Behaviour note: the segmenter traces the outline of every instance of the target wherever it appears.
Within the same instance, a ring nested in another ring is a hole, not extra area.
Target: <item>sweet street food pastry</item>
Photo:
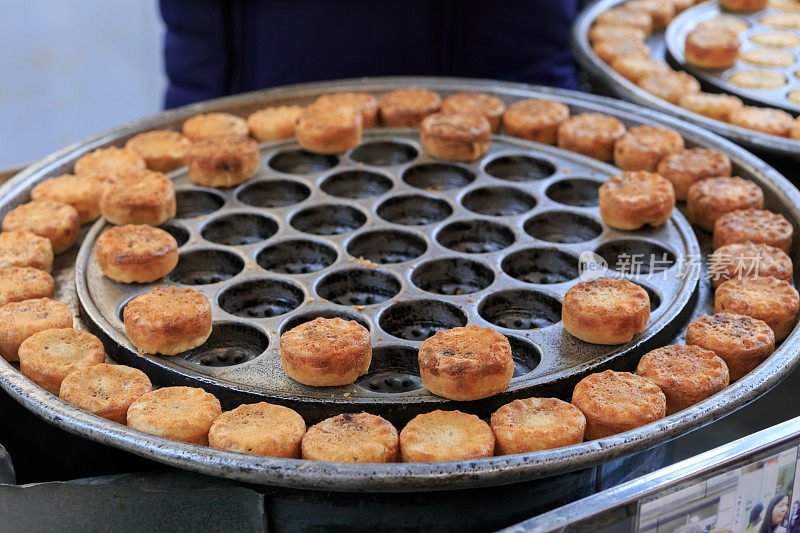
[[[768,48],[755,48],[742,53],[739,58],[743,61],[749,63],[767,67],[787,67],[795,63],[796,59],[790,52],[783,50]]]
[[[165,276],[174,269],[178,262],[177,243],[172,235],[161,229],[146,225],[126,225],[113,227],[102,234],[96,241],[96,256],[98,265],[106,276],[116,281],[124,283],[147,283],[155,281]]]
[[[619,7],[605,10],[597,16],[595,26],[619,26],[632,27],[644,31],[647,36],[652,32],[653,26],[652,18],[648,13],[638,10],[631,10],[624,7]]]
[[[124,308],[123,319],[127,335],[133,345],[142,352],[153,354],[175,355],[201,345],[208,339],[212,330],[211,306],[206,295],[192,289],[180,289],[173,286],[163,288],[157,287],[131,300]]]
[[[752,279],[771,276],[781,280],[791,280],[793,275],[793,267],[791,258],[781,249],[762,243],[736,243],[722,246],[718,248],[709,256],[708,263],[709,273],[713,287],[718,287],[724,282],[731,279]]]
[[[722,176],[701,179],[689,187],[686,200],[688,218],[691,223],[709,232],[713,231],[716,220],[726,213],[743,209],[763,209],[764,197],[761,188],[753,182],[739,177]]]
[[[645,378],[626,372],[617,372],[610,369],[600,373],[592,374],[583,379],[575,386],[572,397],[572,404],[579,408],[586,418],[586,429],[585,436],[587,440],[594,440],[631,430],[663,418],[666,412],[666,397],[659,387]]]
[[[25,267],[31,267],[43,270],[48,273],[52,271],[53,255],[52,245],[49,239],[34,234],[26,231],[2,231],[0,235],[0,267],[10,267],[14,266]]]
[[[687,63],[705,69],[723,69],[733,66],[739,54],[741,42],[737,32],[724,28],[710,28],[697,28],[688,33],[685,42],[685,57]]]
[[[409,421],[400,433],[400,448],[402,461],[407,463],[414,462],[437,462],[463,460],[490,457],[494,454],[495,442],[494,434],[488,424],[476,416],[458,411],[447,411],[438,410],[419,415]]]
[[[0,306],[13,302],[18,302],[23,300],[52,297],[54,292],[54,281],[51,275],[45,271],[31,267],[9,266],[11,267],[0,267]]]
[[[148,170],[123,173],[104,183],[100,199],[100,208],[104,217],[109,223],[118,225],[133,224],[145,224],[155,226],[159,225],[174,217],[176,212],[176,198],[173,182],[162,173]]]
[[[357,322],[352,320],[348,321],[340,318],[320,318],[299,325],[282,334],[280,340],[281,362],[285,373],[294,380],[310,386],[337,386],[349,384],[368,371],[372,355],[369,331]]]
[[[695,27],[700,28],[718,28],[720,29],[725,28],[730,29],[738,33],[745,31],[750,27],[749,23],[738,17],[730,15],[722,15],[712,19],[701,22]]]
[[[368,93],[345,92],[341,93],[322,94],[316,101],[315,105],[339,107],[340,106],[346,106],[351,107],[362,116],[362,128],[374,128],[378,126],[378,101],[374,96]]]
[[[765,14],[760,20],[761,24],[777,28],[794,29],[800,29],[800,13],[784,11],[776,11]]]
[[[420,88],[407,88],[392,91],[385,94],[380,98],[379,106],[381,121],[385,127],[418,127],[425,116],[439,111],[442,104],[442,99],[436,92]]]
[[[629,41],[638,41],[643,43],[646,39],[647,35],[644,30],[631,26],[595,24],[589,31],[588,36],[590,43],[594,44],[600,41],[612,40]]]
[[[99,201],[102,181],[96,178],[89,178],[66,174],[45,180],[31,190],[31,200],[52,200],[70,205],[77,211],[79,224],[83,225],[95,220],[100,216]]]
[[[647,57],[636,55],[624,55],[614,59],[610,64],[611,69],[635,84],[643,77],[668,71],[669,67],[666,63]]]
[[[349,463],[388,463],[397,461],[399,444],[397,431],[391,423],[379,416],[363,412],[341,414],[327,419],[309,428],[302,440],[301,446],[303,459],[318,461]]]
[[[692,94],[700,92],[700,84],[695,78],[685,72],[667,71],[652,74],[642,78],[636,83],[639,87],[652,94],[675,105],[679,103],[680,99],[688,94]]]
[[[302,417],[295,411],[283,406],[261,402],[253,404],[244,404],[222,414],[213,423],[209,432],[209,446],[213,448],[262,456],[298,459],[301,455],[301,442],[306,432],[306,426]]]
[[[724,360],[711,351],[695,345],[670,345],[652,350],[641,358],[637,368],[637,374],[656,384],[666,396],[666,415],[674,414],[716,394],[729,385],[729,371]]]
[[[420,127],[420,139],[425,150],[432,156],[443,159],[461,161],[472,161],[484,155],[489,148],[491,131],[489,121],[481,115],[450,112],[440,112],[429,115],[422,120]]]
[[[708,93],[701,92],[683,96],[679,101],[679,106],[692,112],[717,120],[724,122],[728,121],[731,113],[735,110],[744,107],[742,101],[733,95]]]
[[[752,69],[750,70],[739,70],[735,72],[728,77],[728,81],[742,88],[753,89],[775,89],[784,86],[787,82],[785,76],[778,72],[760,69]]]
[[[524,453],[578,444],[583,441],[586,423],[583,413],[574,405],[555,398],[529,398],[513,401],[499,408],[491,417],[491,426],[496,438],[496,455]]]
[[[513,375],[514,366],[511,347],[507,338],[495,330],[472,325],[468,327],[460,327],[439,331],[424,341],[418,353],[420,376],[426,388],[432,393],[452,400],[465,401],[488,397],[503,391],[507,388]]]
[[[18,361],[18,350],[23,341],[37,332],[57,328],[71,328],[73,324],[72,312],[67,305],[47,298],[40,298],[8,303],[0,308],[0,356],[9,361]]]
[[[83,410],[111,421],[122,424],[126,424],[128,410],[131,404],[143,395],[152,391],[151,381],[145,373],[137,369],[122,365],[101,363],[82,368],[67,375],[61,383],[59,398]]]
[[[505,134],[545,144],[555,144],[559,127],[569,116],[569,107],[559,102],[535,99],[525,99],[514,103],[508,107],[503,116],[503,124]]]
[[[278,106],[276,107],[269,107],[256,111],[249,116],[247,120],[250,135],[260,142],[267,142],[294,137],[296,121],[302,113],[304,108],[300,106]]]
[[[733,313],[745,315],[766,322],[773,331],[777,342],[787,337],[797,323],[800,298],[797,291],[788,281],[771,277],[733,279],[722,284],[715,293],[715,313]]]
[[[762,363],[775,349],[775,334],[766,322],[744,315],[724,312],[708,316],[699,316],[690,323],[686,331],[686,344],[695,345],[713,352],[724,360],[729,370],[730,381],[738,380]]]
[[[41,199],[22,204],[8,212],[2,222],[2,232],[28,232],[48,239],[52,246],[53,253],[58,254],[65,251],[74,245],[80,235],[80,229],[78,213],[71,205],[47,199]]]
[[[657,167],[657,173],[671,182],[678,200],[686,199],[689,187],[700,179],[708,177],[731,176],[731,162],[726,155],[714,150],[696,147],[678,153],[665,156]]]
[[[769,134],[779,136],[788,136],[794,124],[794,120],[792,116],[782,110],[746,106],[732,111],[729,117],[729,122],[734,125]]]
[[[761,10],[765,8],[767,4],[767,0],[720,0],[721,6],[730,11],[743,12],[752,12]]]
[[[331,106],[315,104],[305,109],[296,122],[295,135],[298,143],[305,149],[311,152],[326,154],[333,154],[340,153],[355,147],[360,143],[362,134],[362,116],[353,106]]]
[[[624,279],[607,277],[590,281],[577,283],[567,291],[562,304],[562,320],[565,330],[572,335],[586,342],[597,344],[612,345],[630,342],[635,335],[644,331],[650,316],[650,302],[648,294],[642,287]]]
[[[670,1],[656,0],[629,0],[624,5],[625,8],[631,10],[642,11],[650,15],[654,29],[662,29],[666,28],[670,21],[674,18],[676,9],[671,0]]]
[[[607,63],[611,63],[615,60],[621,57],[631,56],[648,58],[650,55],[650,50],[646,44],[636,41],[605,40],[599,41],[592,46],[593,52],[602,60]]]
[[[484,116],[489,122],[492,133],[498,133],[503,114],[506,109],[505,104],[498,98],[489,94],[473,92],[460,92],[449,96],[443,101],[441,111],[448,113],[461,113],[476,114]]]
[[[662,225],[671,218],[673,209],[675,205],[675,196],[672,184],[666,179],[655,173],[644,171],[635,171],[619,174],[611,177],[599,188],[599,204],[600,212],[604,222],[614,228],[624,230],[633,230],[638,229],[645,225],[658,226]]]
[[[630,128],[615,144],[614,153],[615,164],[622,169],[631,171],[640,170],[655,172],[660,161],[667,155],[682,152],[684,148],[684,140],[678,132],[670,128],[657,126],[643,125]]]
[[[41,330],[35,333],[22,342],[18,351],[21,373],[52,394],[58,395],[63,380],[72,372],[105,362],[105,352],[102,342],[95,336],[85,331],[71,328]]]
[[[221,413],[221,405],[216,397],[200,388],[178,386],[174,387],[164,387],[142,395],[130,405],[127,414],[127,425],[135,429],[155,435],[192,444],[207,445],[209,429],[214,421]]]
[[[137,134],[127,141],[125,147],[141,156],[150,170],[161,172],[169,172],[186,165],[189,150],[193,142],[189,138],[176,131],[162,130],[155,130]]]
[[[793,232],[792,224],[782,215],[759,209],[743,209],[726,213],[718,218],[715,223],[713,233],[713,245],[715,249],[725,245],[735,243],[763,243],[780,248],[787,253],[791,251]]]
[[[578,153],[603,161],[611,161],[613,157],[613,150],[615,142],[625,134],[626,129],[623,123],[611,116],[595,113],[585,113],[572,116],[563,121],[558,128],[558,147]]]
[[[203,140],[194,143],[189,152],[188,159],[188,176],[190,180],[199,185],[210,187],[231,187],[244,182],[258,173],[260,162],[258,144],[252,139],[240,136],[232,137],[228,136]]]
[[[143,170],[147,167],[143,158],[132,150],[112,146],[104,149],[97,149],[81,156],[75,164],[74,171],[76,176],[94,178],[104,181],[110,179],[123,172]]]
[[[754,34],[750,36],[750,41],[758,45],[780,48],[792,48],[800,46],[800,36],[788,31],[767,31]],[[789,0],[794,4],[796,0]]]
[[[224,136],[244,136],[248,135],[248,129],[246,121],[240,117],[228,113],[214,112],[212,113],[195,115],[191,117],[184,122],[182,130],[184,135],[192,141],[197,141]]]

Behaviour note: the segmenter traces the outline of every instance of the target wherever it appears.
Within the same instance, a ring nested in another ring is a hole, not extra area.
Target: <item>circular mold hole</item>
[[[348,253],[354,257],[361,258],[380,264],[389,264],[405,262],[415,259],[425,253],[427,249],[426,240],[412,233],[393,230],[378,230],[363,233],[353,238],[347,246]]]
[[[540,364],[542,357],[542,353],[536,346],[531,343],[514,336],[506,336],[511,347],[514,364],[514,370],[513,377],[519,377],[527,374],[534,370]]]
[[[550,162],[546,160],[525,155],[507,155],[498,157],[492,160],[485,165],[484,169],[486,173],[494,177],[510,181],[532,181],[544,179],[552,175],[556,172],[555,166]]]
[[[552,211],[536,215],[525,222],[524,229],[529,235],[545,241],[557,243],[577,243],[591,240],[599,236],[602,231],[602,226],[593,219],[586,216],[566,211]]]
[[[224,197],[216,193],[208,191],[195,189],[176,190],[176,218],[190,218],[210,214],[222,208],[225,202]]]
[[[190,232],[186,228],[179,224],[172,222],[168,222],[158,227],[167,232],[176,240],[178,247],[182,246],[188,242],[190,236]]]
[[[469,253],[492,253],[503,249],[509,246],[514,242],[515,238],[512,230],[504,225],[493,222],[481,220],[471,220],[469,221],[460,221],[451,223],[441,229],[436,238],[441,245],[458,252]]]
[[[328,194],[333,196],[353,199],[374,197],[383,194],[391,189],[393,185],[392,180],[384,175],[379,173],[365,170],[348,170],[331,175],[326,178],[320,186],[321,190]]]
[[[403,180],[411,186],[423,189],[434,190],[447,190],[460,188],[470,184],[475,179],[475,175],[469,170],[458,165],[442,163],[429,163],[409,167],[403,174]]]
[[[280,151],[270,159],[268,165],[273,169],[280,172],[288,174],[311,174],[325,171],[334,167],[339,163],[339,159],[337,155],[318,154],[299,149]]]
[[[189,285],[202,285],[222,282],[234,277],[244,269],[245,264],[241,257],[231,252],[214,249],[201,249],[180,254],[177,266],[167,276],[168,281]]]
[[[287,313],[297,308],[302,304],[304,297],[302,289],[288,282],[270,279],[254,279],[233,285],[222,291],[218,297],[218,305],[228,313],[245,318],[267,318]]]
[[[245,324],[233,323],[213,324],[212,332],[209,338],[203,345],[183,353],[180,357],[187,362],[202,366],[215,367],[224,367],[237,365],[253,359],[263,353],[269,347],[269,340],[267,335],[257,328]]]
[[[412,282],[418,287],[426,291],[447,296],[470,294],[483,290],[494,282],[494,273],[489,267],[476,261],[460,258],[446,258],[427,262],[414,269],[411,278]]]
[[[318,282],[316,289],[317,294],[322,298],[341,305],[373,305],[387,300],[400,293],[401,283],[393,275],[372,269],[346,269],[330,273]]]
[[[538,284],[550,284],[566,282],[578,277],[579,273],[578,267],[579,259],[570,254],[553,248],[532,248],[518,251],[508,255],[501,263],[502,270],[512,277],[524,282]]]
[[[352,207],[343,205],[321,205],[305,209],[294,215],[289,223],[296,229],[303,232],[318,235],[336,235],[350,232],[360,227],[366,222],[367,216],[360,211]]]
[[[472,190],[463,197],[462,202],[467,209],[480,214],[491,216],[513,216],[527,212],[537,204],[534,197],[518,189],[510,187],[485,187],[478,189]]]
[[[603,243],[594,252],[604,259],[610,269],[628,275],[652,274],[656,275],[662,273],[675,264],[676,260],[675,255],[667,248],[659,244],[647,241],[635,239],[624,239]]]
[[[423,384],[419,376],[418,351],[412,347],[394,346],[381,346],[373,349],[372,360],[368,373],[358,379],[354,385],[371,392],[386,394],[395,394],[408,392],[422,388]]]
[[[376,166],[391,166],[404,164],[413,160],[418,156],[418,152],[414,147],[404,143],[389,141],[376,141],[362,144],[351,151],[350,158],[356,162]]]
[[[337,252],[333,247],[318,242],[305,240],[291,240],[274,244],[263,249],[256,255],[256,262],[263,268],[270,271],[285,274],[305,274],[320,271],[336,262]]]
[[[500,327],[519,330],[540,329],[561,321],[561,303],[556,299],[550,296],[539,292],[526,290],[508,290],[489,295],[481,303],[478,308],[478,313],[486,320]]]
[[[430,224],[442,221],[452,215],[453,209],[448,203],[442,200],[419,195],[408,195],[394,197],[386,200],[377,207],[377,215],[389,222],[402,225],[409,225],[413,226]]]
[[[201,232],[202,237],[207,240],[215,243],[234,246],[239,245],[247,245],[265,240],[273,236],[278,230],[278,224],[272,219],[265,216],[249,213],[238,213],[218,217],[205,224]]]
[[[289,180],[269,180],[267,181],[258,181],[250,184],[241,189],[237,195],[240,202],[256,207],[272,208],[289,206],[302,202],[310,196],[311,192],[307,186],[301,183]]]
[[[552,200],[561,204],[579,207],[593,207],[599,205],[599,189],[603,182],[581,178],[573,178],[555,182],[548,187],[545,194]]]
[[[295,315],[290,318],[281,326],[280,333],[282,334],[300,325],[318,318],[341,318],[345,320],[352,320],[357,322],[368,330],[370,330],[370,326],[364,318],[357,314],[335,309],[324,309]]]
[[[454,305],[435,300],[413,300],[394,304],[388,308],[380,315],[379,322],[382,329],[392,336],[413,341],[423,341],[438,331],[466,326],[468,320],[463,311]]]

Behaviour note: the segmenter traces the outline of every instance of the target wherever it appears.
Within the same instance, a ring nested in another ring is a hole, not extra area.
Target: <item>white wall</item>
[[[163,28],[158,11],[157,0],[0,0],[0,148],[0,170],[34,161],[80,139],[133,119],[155,113],[160,109],[165,83],[161,53]]]

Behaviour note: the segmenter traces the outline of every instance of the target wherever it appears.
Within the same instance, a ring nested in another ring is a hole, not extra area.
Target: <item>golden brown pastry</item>
[[[486,153],[490,144],[490,123],[483,115],[448,112],[440,112],[426,116],[422,121],[420,127],[420,140],[426,152],[435,157],[442,159],[461,161],[473,161]]]
[[[299,144],[305,149],[311,152],[326,154],[333,154],[340,153],[355,147],[360,143],[362,134],[362,115],[351,106],[324,106],[317,103],[305,109],[298,119],[295,126],[295,136]]]
[[[681,99],[688,94],[700,93],[700,86],[698,81],[694,77],[684,72],[666,71],[649,75],[642,78],[637,82],[638,86],[648,92],[670,103],[677,105]]]
[[[488,397],[503,391],[509,386],[513,373],[514,366],[511,349],[508,339],[494,329],[472,326],[439,331],[424,341],[418,353],[420,376],[426,388],[432,393],[452,400],[465,401]]]
[[[625,134],[626,129],[623,123],[611,116],[594,113],[585,113],[569,117],[563,121],[558,129],[558,147],[604,161],[611,161],[613,157],[613,150],[615,142]]]
[[[632,26],[612,25],[595,24],[589,31],[588,35],[590,43],[594,44],[600,41],[614,40],[625,41],[636,41],[644,43],[646,39],[647,35],[643,30]]]
[[[379,106],[381,121],[385,127],[418,127],[425,116],[439,111],[442,104],[442,99],[436,92],[419,88],[407,88],[392,91],[385,94],[380,98]]]
[[[612,345],[630,342],[635,335],[644,331],[650,316],[650,303],[649,296],[643,288],[625,279],[605,277],[590,281],[578,283],[569,289],[564,297],[562,307],[562,320],[565,331],[586,342],[597,344]]]
[[[731,279],[755,278],[771,276],[783,280],[791,280],[793,276],[793,267],[791,258],[780,249],[766,244],[744,243],[736,243],[722,246],[716,249],[709,257],[708,268],[713,287],[718,287],[724,282]]]
[[[668,71],[669,67],[666,63],[647,57],[635,55],[625,55],[615,58],[610,64],[610,68],[635,84],[643,77]]]
[[[674,414],[712,396],[729,385],[729,372],[724,360],[717,356],[714,352],[695,345],[670,345],[652,350],[641,358],[637,368],[637,374],[656,384],[666,396],[666,415]]]
[[[82,225],[94,221],[100,216],[99,201],[102,181],[96,178],[89,178],[65,174],[58,177],[50,178],[38,184],[31,192],[31,200],[52,200],[70,205],[78,212],[78,222]]]
[[[0,267],[31,267],[43,270],[49,273],[52,269],[53,257],[52,245],[49,239],[24,231],[3,231],[0,235]]]
[[[735,110],[743,107],[742,101],[738,98],[732,95],[707,93],[701,92],[702,93],[689,94],[682,97],[679,101],[679,106],[692,112],[717,120],[724,122],[729,122],[730,114]]]
[[[684,148],[684,140],[678,132],[670,128],[657,126],[642,125],[630,128],[615,144],[614,153],[615,164],[622,169],[631,171],[640,170],[655,172],[661,160],[669,154],[682,152]]]
[[[658,226],[662,225],[671,218],[673,209],[675,205],[675,196],[672,184],[666,179],[655,173],[643,171],[627,172],[610,177],[599,189],[599,204],[600,212],[604,222],[614,228],[624,230],[633,230],[638,229],[645,225]]]
[[[61,383],[59,398],[83,410],[111,421],[126,425],[128,410],[131,404],[143,395],[152,391],[151,381],[145,373],[137,369],[122,365],[99,363],[73,372],[67,375]]]
[[[722,7],[730,11],[741,12],[752,12],[761,10],[765,8],[767,4],[767,0],[719,0]]]
[[[53,296],[54,290],[54,281],[51,275],[45,271],[31,267],[9,266],[11,267],[0,267],[0,306],[8,303],[40,298],[49,298]]]
[[[341,414],[327,419],[309,428],[302,440],[301,446],[303,460],[322,461],[346,463],[388,463],[397,461],[399,445],[397,432],[393,425],[382,417],[363,412],[353,414],[349,413]]]
[[[639,10],[631,10],[624,7],[616,7],[605,11],[599,14],[595,21],[595,25],[600,26],[606,25],[609,26],[620,26],[636,28],[648,35],[652,32],[653,26],[652,18],[649,14]]]
[[[127,412],[127,425],[132,428],[162,437],[198,445],[208,445],[208,432],[213,422],[221,413],[221,405],[216,397],[200,388],[176,386],[172,387],[164,387],[142,395],[131,404]]]
[[[729,122],[734,125],[769,134],[779,136],[788,136],[794,124],[794,120],[792,116],[782,110],[746,106],[732,111],[729,117]]]
[[[7,213],[2,222],[2,232],[27,232],[46,238],[50,241],[53,253],[58,254],[63,252],[72,247],[79,237],[80,229],[78,213],[71,205],[47,199],[39,199],[18,206]]]
[[[378,101],[373,95],[366,93],[344,92],[346,93],[335,93],[322,95],[316,100],[315,105],[339,107],[337,106],[348,106],[353,108],[362,116],[362,128],[374,128],[378,126]]]
[[[586,429],[585,436],[587,440],[594,440],[631,430],[663,418],[666,412],[666,397],[659,387],[645,378],[626,372],[607,370],[600,373],[592,374],[583,379],[575,386],[572,397],[572,404],[579,408],[586,418]]]
[[[742,61],[760,66],[781,68],[791,66],[796,60],[795,56],[788,51],[769,48],[756,48],[742,52],[739,58]]]
[[[30,336],[21,343],[18,350],[21,374],[54,395],[58,395],[63,380],[72,372],[105,362],[105,352],[102,342],[95,336],[85,331],[71,328],[42,330]]]
[[[189,138],[176,131],[162,130],[154,130],[135,135],[126,143],[125,147],[141,156],[150,170],[161,172],[169,172],[186,165],[189,150],[193,142]]]
[[[23,341],[37,332],[57,328],[71,328],[73,324],[72,313],[67,305],[47,298],[40,298],[8,303],[0,308],[0,356],[9,361],[18,361],[18,350]]]
[[[765,89],[763,90],[775,89],[786,85],[787,81],[786,77],[781,73],[773,71],[761,69],[752,69],[748,70],[739,70],[735,72],[728,77],[728,81],[742,88],[751,89]]]
[[[676,198],[680,200],[686,199],[689,186],[703,178],[710,177],[731,176],[731,162],[726,155],[711,149],[699,148],[692,148],[682,152],[665,156],[657,166],[657,173],[671,182],[674,189]]]
[[[248,135],[248,129],[246,121],[240,117],[228,113],[218,112],[194,115],[184,122],[182,130],[184,135],[194,142],[217,137],[230,136],[244,136]]]
[[[675,7],[671,1],[657,0],[630,0],[623,5],[626,9],[644,12],[651,16],[653,27],[655,29],[665,29],[670,22],[674,17],[676,13]]]
[[[458,411],[447,411],[438,410],[419,415],[412,419],[403,429],[400,434],[400,448],[402,461],[407,463],[416,462],[438,462],[474,459],[492,456],[494,452],[495,438],[490,426],[476,416]]]
[[[574,405],[555,398],[529,398],[513,401],[499,408],[491,417],[491,427],[496,439],[496,455],[524,453],[578,444],[583,441],[586,423],[583,413]]]
[[[732,313],[746,315],[765,322],[773,330],[776,341],[783,340],[790,334],[797,322],[800,305],[800,298],[796,289],[786,280],[766,276],[757,278],[750,277],[729,280],[721,284],[715,294],[715,313]]]
[[[249,116],[247,120],[250,135],[260,142],[267,142],[294,137],[295,133],[295,125],[297,120],[304,110],[302,106],[279,106],[275,107],[269,107],[256,111]]]
[[[685,42],[685,58],[687,63],[704,69],[724,69],[733,66],[738,58],[741,41],[736,31],[725,28],[706,28],[697,28],[688,33]]]
[[[81,156],[75,164],[74,171],[75,175],[82,177],[99,179],[103,181],[110,179],[123,172],[143,170],[147,167],[144,159],[136,153],[126,148],[118,148],[113,146],[103,149],[97,149]]]
[[[306,426],[304,420],[296,411],[279,405],[261,402],[253,404],[244,404],[224,413],[215,420],[209,431],[209,447],[248,454],[274,457],[298,459],[301,454],[301,442],[306,432]]]
[[[368,371],[372,355],[369,331],[353,319],[349,321],[338,318],[317,318],[283,333],[280,338],[281,362],[285,373],[294,380],[310,386],[337,386],[349,384]]]
[[[744,315],[729,313],[718,313],[711,316],[699,316],[690,323],[686,331],[686,344],[695,345],[713,352],[724,360],[728,368],[731,381],[738,380],[755,368],[774,352],[775,344],[775,334],[766,322]]]
[[[117,225],[134,224],[145,224],[155,226],[159,225],[174,217],[176,212],[176,198],[173,182],[162,173],[148,170],[118,174],[115,178],[104,183],[100,199],[100,208],[104,217],[109,223]]]
[[[559,127],[569,116],[569,108],[562,103],[548,100],[526,99],[511,104],[503,115],[503,123],[505,134],[545,144],[555,144]]]
[[[200,185],[211,187],[231,187],[242,183],[257,174],[260,163],[258,144],[252,139],[240,136],[214,138],[195,142],[189,152],[188,159],[188,175],[191,181]]]
[[[700,28],[726,28],[734,31],[738,34],[746,30],[750,27],[746,21],[736,16],[728,15],[722,15],[712,19],[701,22],[695,27]]]
[[[793,234],[792,224],[782,215],[759,209],[743,209],[728,212],[718,218],[715,223],[713,233],[713,245],[715,249],[728,244],[737,243],[764,243],[781,249],[788,254],[791,250]]]
[[[461,92],[448,96],[442,103],[442,112],[476,114],[484,116],[489,122],[492,133],[497,133],[500,127],[502,116],[506,109],[505,105],[499,98],[485,93],[469,92]]]
[[[177,243],[172,235],[161,229],[146,225],[127,225],[113,227],[101,234],[96,243],[96,257],[98,265],[106,276],[116,281],[124,283],[150,283],[165,276],[174,269],[178,262]]]
[[[204,294],[189,288],[181,289],[171,286],[164,288],[157,287],[131,300],[124,308],[123,319],[127,335],[133,345],[142,352],[154,354],[175,355],[201,345],[208,339],[212,330],[212,320],[210,303]]]
[[[723,176],[719,177],[704,178],[692,184],[688,189],[686,206],[688,218],[691,223],[709,232],[713,231],[716,220],[726,213],[743,209],[763,209],[764,197],[761,188],[751,181],[736,177]]]
[[[631,56],[643,58],[650,58],[650,50],[647,45],[637,41],[628,41],[608,40],[606,41],[599,41],[592,46],[594,53],[603,61],[609,64],[622,57],[626,57]]]

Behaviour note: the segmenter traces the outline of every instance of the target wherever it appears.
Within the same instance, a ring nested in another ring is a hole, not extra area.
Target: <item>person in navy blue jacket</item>
[[[167,108],[235,93],[294,83],[352,77],[391,75],[431,75],[488,78],[576,88],[576,68],[569,46],[569,31],[582,0],[240,0],[159,0],[166,31],[164,46],[165,66],[169,82],[165,98]]]

